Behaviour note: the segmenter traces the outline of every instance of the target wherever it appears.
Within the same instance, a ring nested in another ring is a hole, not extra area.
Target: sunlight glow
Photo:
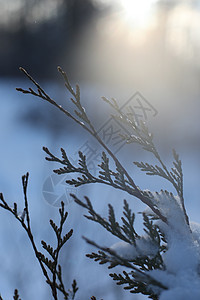
[[[128,23],[134,27],[147,27],[149,23],[150,19],[152,15],[152,8],[153,4],[157,1],[153,0],[121,0],[120,2],[120,6],[124,9],[123,10],[124,17]]]

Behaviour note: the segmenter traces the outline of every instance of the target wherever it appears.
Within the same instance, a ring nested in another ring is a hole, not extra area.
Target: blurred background
[[[95,127],[101,131],[103,126],[110,120],[108,107],[101,100],[101,96],[116,97],[121,107],[130,100],[138,117],[145,120],[153,130],[157,143],[166,163],[170,164],[172,159],[171,149],[175,147],[183,162],[186,207],[192,221],[199,222],[200,205],[198,192],[200,161],[200,131],[200,0],[177,1],[139,0],[0,0],[0,99],[1,109],[0,128],[1,152],[0,159],[0,191],[10,203],[17,202],[23,211],[23,198],[20,179],[23,174],[30,171],[29,197],[33,231],[39,246],[41,238],[54,243],[54,238],[48,223],[49,218],[57,218],[57,206],[60,200],[64,200],[69,211],[68,230],[73,226],[74,234],[62,254],[62,260],[66,285],[70,287],[72,280],[76,277],[80,289],[76,299],[89,300],[93,295],[100,299],[108,300],[129,299],[145,299],[145,297],[130,294],[114,284],[109,278],[106,266],[99,266],[85,257],[86,253],[94,250],[83,241],[80,236],[84,235],[108,247],[117,241],[94,224],[90,224],[83,216],[85,212],[70,200],[69,193],[74,192],[80,196],[89,195],[99,213],[106,216],[108,202],[116,206],[116,213],[120,218],[125,197],[136,212],[145,209],[142,205],[127,195],[102,186],[86,186],[73,191],[65,185],[66,178],[54,177],[52,170],[59,167],[55,164],[47,162],[41,146],[47,146],[54,153],[59,155],[59,147],[65,148],[71,159],[77,162],[77,151],[81,150],[89,155],[91,168],[95,172],[101,150],[87,134],[49,105],[34,97],[20,94],[14,89],[18,87],[29,88],[31,84],[18,69],[23,66],[42,86],[50,96],[71,109],[67,93],[62,80],[56,69],[59,64],[66,71],[72,84],[80,83],[82,100]],[[14,288],[18,288],[22,299],[49,299],[50,295],[38,265],[34,262],[34,258],[24,232],[13,218],[1,209],[0,214],[0,292],[3,299],[12,299]],[[152,157],[133,145],[124,145],[113,150],[129,169],[137,184],[144,188],[159,190],[165,183],[155,178],[150,178],[138,172],[129,162],[140,160],[151,162]],[[149,115],[145,115],[138,103],[148,106]],[[138,231],[142,231],[140,215],[136,224]],[[131,98],[138,92],[140,96]]]

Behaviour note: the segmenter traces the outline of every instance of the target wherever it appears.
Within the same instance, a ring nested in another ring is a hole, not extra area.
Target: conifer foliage
[[[17,220],[21,224],[25,231],[31,243],[35,256],[38,261],[45,279],[51,290],[53,299],[58,299],[58,292],[60,292],[66,300],[74,299],[78,288],[75,280],[72,282],[72,289],[66,290],[62,277],[62,268],[59,262],[59,257],[60,251],[64,244],[69,240],[73,232],[72,228],[70,231],[63,235],[63,227],[68,215],[68,214],[65,210],[64,204],[62,201],[60,209],[59,207],[60,222],[57,226],[54,221],[50,219],[50,225],[54,232],[56,237],[57,243],[56,249],[42,240],[41,243],[44,250],[46,251],[47,255],[42,253],[38,251],[32,231],[31,226],[29,209],[28,205],[27,192],[29,173],[28,173],[22,177],[22,182],[24,198],[24,208],[22,213],[18,211],[17,203],[10,205],[4,198],[2,192],[0,195],[0,207],[10,212]],[[17,288],[14,292],[14,299],[20,300]],[[0,299],[3,300],[2,296]]]
[[[185,207],[183,188],[183,174],[181,160],[174,149],[172,155],[173,159],[172,167],[168,168],[161,157],[153,140],[153,134],[149,132],[147,125],[143,122],[138,123],[132,113],[123,113],[115,99],[102,98],[114,111],[113,117],[129,128],[130,135],[120,136],[129,144],[135,143],[140,145],[144,150],[150,152],[158,162],[155,166],[147,162],[133,162],[137,167],[148,175],[161,177],[170,182],[174,190],[174,194],[165,190],[157,191],[142,190],[116,156],[100,137],[82,105],[79,84],[73,89],[65,72],[58,66],[59,72],[63,78],[67,89],[71,95],[71,101],[75,107],[74,114],[65,109],[49,96],[35,80],[23,68],[19,68],[33,84],[34,88],[25,89],[17,87],[17,90],[25,94],[30,94],[53,105],[94,137],[104,149],[102,153],[101,162],[98,166],[99,172],[97,176],[89,170],[86,156],[79,150],[79,161],[76,165],[71,161],[65,150],[61,148],[61,157],[56,157],[47,147],[43,148],[47,155],[46,160],[59,163],[59,168],[53,171],[57,174],[73,174],[73,179],[67,180],[65,183],[76,187],[93,183],[101,183],[123,191],[143,202],[148,207],[142,212],[144,231],[142,235],[137,233],[134,226],[135,216],[126,200],[124,200],[123,215],[120,221],[116,219],[114,207],[109,203],[108,208],[108,217],[104,218],[95,210],[90,199],[86,196],[81,200],[76,195],[72,195],[75,202],[87,210],[86,218],[91,221],[97,223],[117,238],[119,242],[110,247],[102,246],[84,236],[85,241],[98,249],[86,256],[102,265],[106,263],[109,269],[120,267],[121,273],[114,272],[109,275],[119,285],[123,285],[124,289],[134,294],[139,293],[145,295],[154,300],[182,299],[180,300],[192,299],[196,300],[200,299],[200,277],[199,273],[200,263],[200,225],[190,222]],[[57,238],[57,245],[56,249],[42,240],[42,245],[48,256],[38,251],[31,231],[27,197],[27,190],[28,174],[23,177],[23,185],[25,204],[23,215],[19,216],[16,203],[12,209],[0,193],[1,207],[11,212],[20,223],[27,233],[46,280],[51,289],[53,298],[58,299],[57,292],[61,292],[65,299],[74,299],[77,289],[75,280],[72,285],[72,289],[66,291],[63,283],[61,267],[58,262],[60,250],[72,235],[72,230],[62,236],[63,226],[67,218],[63,202],[59,211],[61,224],[57,225],[50,219],[50,224]],[[20,299],[16,289],[14,299]],[[110,160],[115,164],[111,169]],[[93,295],[90,299],[97,299]]]

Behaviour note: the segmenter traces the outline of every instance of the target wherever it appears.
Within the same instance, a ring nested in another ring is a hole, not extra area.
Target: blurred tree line
[[[91,0],[53,0],[25,0],[18,10],[11,13],[11,2],[4,5],[0,4],[2,13],[4,16],[6,23],[0,26],[0,39],[1,43],[0,52],[0,76],[19,76],[18,66],[22,66],[30,70],[33,74],[37,73],[42,77],[48,78],[57,75],[55,71],[55,66],[60,65],[69,67],[75,42],[84,30],[100,13],[100,7]]]

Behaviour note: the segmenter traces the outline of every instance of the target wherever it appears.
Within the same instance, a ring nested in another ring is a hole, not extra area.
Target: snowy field
[[[42,150],[42,146],[47,146],[54,153],[59,154],[59,148],[63,147],[75,161],[77,151],[91,139],[84,133],[78,134],[77,129],[72,122],[68,122],[65,128],[59,131],[60,125],[55,129],[57,122],[57,115],[54,115],[54,111],[36,99],[16,93],[15,87],[27,86],[27,82],[11,81],[0,80],[1,113],[0,126],[1,153],[0,158],[0,192],[3,192],[5,199],[10,203],[17,202],[23,209],[23,199],[21,183],[21,176],[29,170],[30,178],[28,192],[32,227],[38,246],[41,239],[53,242],[53,235],[48,223],[49,218],[57,219],[57,204],[60,198],[65,197],[69,215],[66,231],[74,227],[74,235],[69,241],[62,253],[62,262],[64,266],[66,283],[69,287],[75,277],[80,288],[77,299],[87,300],[94,295],[99,299],[114,300],[145,299],[146,297],[131,295],[115,285],[107,274],[109,273],[105,265],[101,266],[85,257],[85,254],[94,250],[81,239],[83,235],[88,237],[105,246],[110,246],[117,241],[95,224],[90,224],[83,216],[86,212],[69,199],[70,189],[50,175],[57,166],[45,161],[45,154]],[[1,244],[0,251],[0,289],[3,299],[11,299],[15,288],[19,289],[21,299],[49,299],[50,295],[39,266],[35,261],[30,244],[23,231],[12,216],[0,209],[0,240]],[[194,146],[189,147],[186,142],[177,145],[183,163],[186,207],[191,220],[200,223],[200,205],[198,189],[200,173],[199,142]],[[79,197],[88,195],[100,214],[107,216],[107,204],[111,203],[116,209],[117,216],[121,215],[124,197],[128,200],[134,211],[140,211],[145,208],[140,203],[122,192],[117,192],[105,186],[97,185],[82,187],[75,191]],[[156,178],[150,178],[138,172],[131,166],[135,175],[137,184],[144,188],[155,190],[166,187],[161,185],[164,183]],[[174,135],[185,132],[187,140],[188,126],[191,126],[190,131],[198,134],[199,126],[194,121],[187,120],[180,125]],[[118,153],[121,160],[130,167],[127,157],[131,159],[129,149],[125,146]],[[83,90],[83,96],[102,95],[102,87],[96,92],[94,88],[88,87]],[[60,87],[47,84],[54,94],[63,95],[64,91],[58,92]],[[131,160],[151,160],[136,151],[133,152],[136,158]],[[97,116],[97,126],[106,121],[107,117]],[[137,215],[136,227],[141,233],[141,224],[140,215]],[[171,164],[170,155],[166,155],[166,159]],[[42,123],[41,118],[47,118],[47,123]],[[168,144],[169,152],[175,145]],[[47,129],[48,123],[52,130]],[[30,112],[34,110],[34,116]],[[28,120],[32,118],[32,123]]]

